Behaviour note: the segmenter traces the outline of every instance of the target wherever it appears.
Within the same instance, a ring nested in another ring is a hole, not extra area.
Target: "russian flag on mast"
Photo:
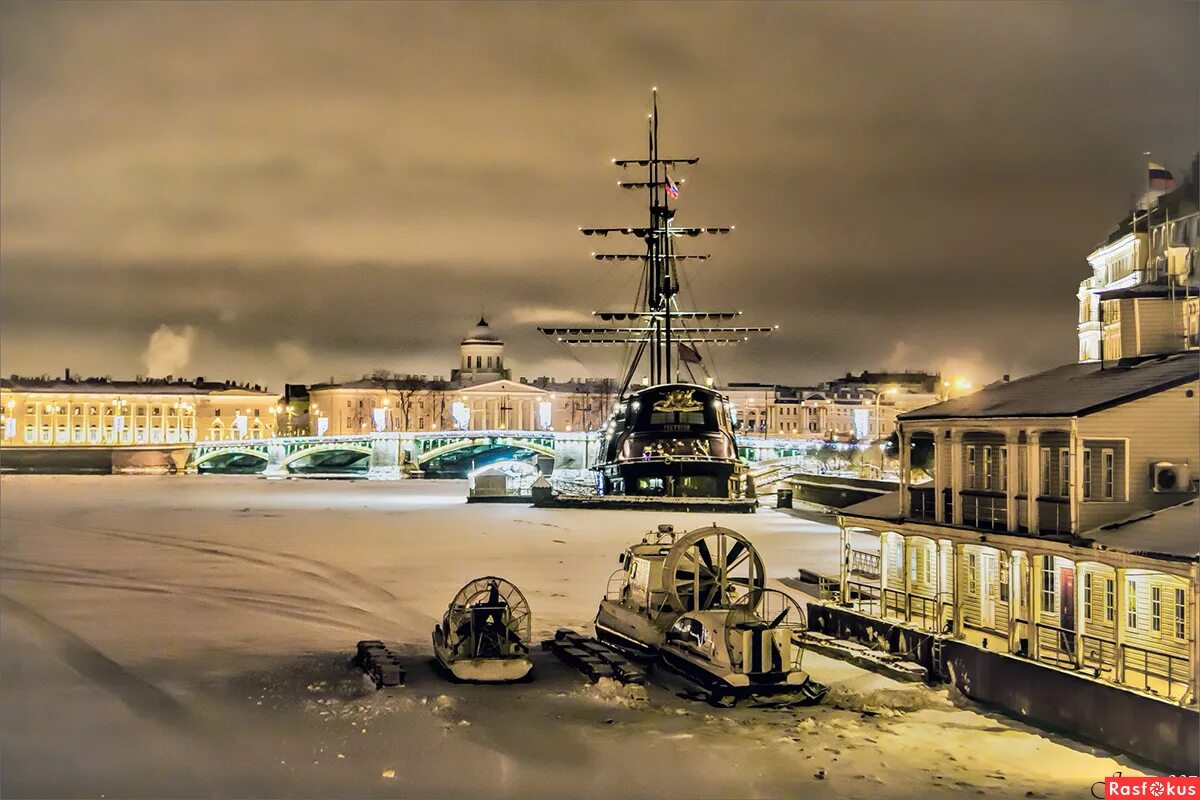
[[[1153,162],[1148,162],[1148,181],[1150,189],[1164,189],[1169,190],[1175,188],[1176,184],[1171,172],[1161,165]]]
[[[677,199],[679,195],[679,191],[677,185],[673,182],[669,176],[666,176],[665,182],[664,184],[667,195],[672,199]]]

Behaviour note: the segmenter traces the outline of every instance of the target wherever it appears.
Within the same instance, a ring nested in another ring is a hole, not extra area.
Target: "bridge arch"
[[[491,448],[507,448],[528,450],[540,455],[553,456],[555,452],[551,440],[529,439],[521,437],[483,436],[475,437],[467,437],[463,436],[450,441],[422,453],[418,457],[418,463],[423,464],[460,450],[489,446]],[[549,445],[544,442],[551,441]]]
[[[245,447],[223,447],[203,451],[190,462],[189,467],[199,473],[205,472],[231,474],[255,474],[265,472],[269,463],[269,457],[263,450]]]
[[[195,458],[192,462],[192,467],[198,467],[203,464],[210,462],[216,459],[233,455],[247,456],[256,458],[262,460],[264,463],[268,461],[268,457],[266,453],[255,449],[235,447],[221,447],[223,448],[210,450]]]
[[[315,446],[299,449],[287,454],[278,466],[288,470],[293,463],[312,456],[324,453],[347,452],[357,453],[370,457],[372,453],[372,449],[369,445],[339,442],[317,444]]]

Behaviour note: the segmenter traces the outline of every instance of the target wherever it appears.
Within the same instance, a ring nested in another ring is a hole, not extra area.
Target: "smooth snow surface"
[[[769,509],[752,516],[532,509],[514,505],[466,505],[464,482],[268,481],[252,477],[5,476],[0,481],[0,794],[4,797],[592,797],[596,798],[841,797],[1088,797],[1090,784],[1116,771],[1139,774],[1127,760],[947,699],[947,693],[909,686],[809,653],[804,666],[832,689],[825,706],[794,711],[715,708],[676,696],[667,681],[642,690],[605,682],[593,685],[546,654],[536,652],[533,681],[509,686],[455,685],[433,672],[429,633],[459,586],[479,575],[497,574],[518,584],[530,602],[538,640],[562,625],[587,631],[621,550],[661,521],[686,530],[716,521],[747,534],[760,550],[774,579],[802,567],[833,573],[838,534],[831,526]],[[345,665],[357,640],[378,637],[409,658],[407,686],[378,693]]]

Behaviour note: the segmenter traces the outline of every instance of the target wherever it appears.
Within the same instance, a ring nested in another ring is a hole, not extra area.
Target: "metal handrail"
[[[1075,637],[1079,635],[1076,631],[1041,622],[1035,622],[1035,629],[1038,640],[1038,651],[1039,659],[1061,663],[1065,662],[1077,668],[1075,645]],[[1046,648],[1047,642],[1042,636],[1043,631],[1053,632],[1052,640]],[[1056,656],[1052,659],[1041,658],[1047,649]]]
[[[1094,669],[1097,674],[1115,671],[1117,659],[1117,645],[1115,640],[1085,633],[1081,634],[1082,646],[1082,667]]]
[[[878,578],[881,573],[881,555],[872,552],[850,549],[850,572],[859,574],[865,577]]]
[[[628,586],[627,571],[623,568],[615,571],[610,575],[606,590],[605,599],[611,602],[622,602],[625,598],[625,592]],[[614,592],[614,584],[618,585]]]
[[[852,590],[857,590],[858,594],[857,603],[863,607],[868,613],[872,613],[873,608],[875,614],[880,614],[879,603],[880,605],[880,586],[852,581],[847,581],[847,586],[848,596],[844,598],[846,602],[850,602],[853,594]]]
[[[1152,692],[1156,691],[1150,685],[1150,677],[1167,681],[1167,695],[1173,698],[1175,685],[1179,685],[1183,690],[1180,696],[1181,701],[1192,693],[1193,687],[1189,669],[1190,658],[1148,649],[1123,642],[1120,646],[1122,650],[1121,667],[1118,681],[1127,684],[1126,673],[1130,671],[1140,672],[1142,676],[1142,689]],[[1166,660],[1166,672],[1151,670],[1151,658]],[[1131,668],[1130,659],[1131,654],[1140,654],[1142,662],[1140,670]],[[1181,665],[1180,672],[1181,677],[1176,677],[1175,664]]]
[[[919,601],[920,611],[920,615],[923,621],[927,623],[932,622],[935,632],[939,621],[938,619],[939,611],[937,599],[912,593],[907,593],[907,600],[906,600],[908,615],[906,619],[911,620],[913,616],[913,601]]]
[[[934,487],[910,487],[910,513],[913,518],[928,519],[934,519],[936,512],[936,493]]]

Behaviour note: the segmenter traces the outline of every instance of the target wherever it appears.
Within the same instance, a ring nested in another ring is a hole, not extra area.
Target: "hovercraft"
[[[439,665],[457,680],[476,682],[509,682],[524,679],[533,668],[529,657],[531,634],[531,615],[528,603],[518,588],[507,580],[490,575],[473,580],[460,589],[449,606],[440,625],[434,629],[432,635],[435,657]]]

